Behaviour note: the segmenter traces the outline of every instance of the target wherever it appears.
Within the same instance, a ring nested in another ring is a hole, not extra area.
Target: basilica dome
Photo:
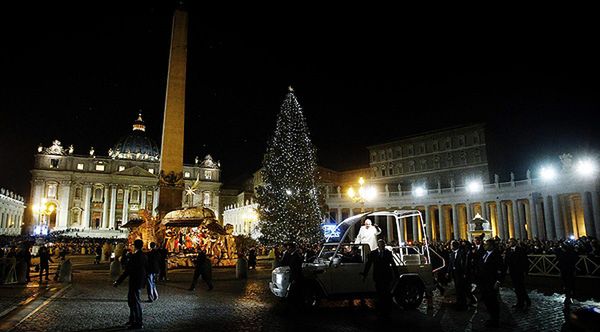
[[[140,112],[138,117],[134,122],[133,127],[133,131],[128,135],[121,138],[108,152],[109,156],[115,159],[123,159],[144,160],[155,161],[159,160],[159,149],[157,144],[150,138],[146,136],[145,125]]]

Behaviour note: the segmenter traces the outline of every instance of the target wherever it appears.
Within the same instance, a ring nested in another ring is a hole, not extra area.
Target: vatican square
[[[1,22],[3,38],[0,143],[0,331],[312,331],[600,331],[600,135],[596,119],[600,109],[598,51],[591,43],[594,29],[583,18],[570,25],[511,15],[511,19],[480,16],[391,15],[392,10],[367,6],[353,15],[330,15],[325,7],[306,15],[283,8],[243,12],[213,10],[198,2],[168,0],[136,3],[10,3]]]

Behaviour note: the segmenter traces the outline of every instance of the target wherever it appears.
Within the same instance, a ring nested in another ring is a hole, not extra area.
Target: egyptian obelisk
[[[183,157],[184,135],[185,93],[187,50],[188,15],[181,5],[175,10],[173,18],[167,84],[162,136],[159,181],[159,191],[158,212],[160,220],[168,212],[181,207],[183,188]]]

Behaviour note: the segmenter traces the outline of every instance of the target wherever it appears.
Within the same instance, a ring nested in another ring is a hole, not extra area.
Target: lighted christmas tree
[[[263,236],[262,242],[269,244],[286,242],[309,243],[316,243],[322,238],[320,225],[324,217],[324,200],[318,185],[318,177],[316,159],[316,150],[311,142],[307,125],[300,105],[291,87],[281,106],[277,121],[274,135],[268,146],[263,162],[262,176],[263,184],[257,188],[258,209],[260,222],[259,227]]]

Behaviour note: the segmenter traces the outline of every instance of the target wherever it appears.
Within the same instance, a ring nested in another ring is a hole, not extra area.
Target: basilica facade
[[[132,131],[120,139],[104,156],[98,155],[92,147],[87,154],[76,154],[74,146],[65,147],[56,139],[50,147],[39,146],[35,157],[35,163],[32,172],[30,205],[33,214],[29,232],[42,233],[54,230],[64,230],[68,229],[87,230],[103,231],[107,233],[116,231],[129,220],[137,218],[141,210],[151,211],[154,216],[157,212],[158,200],[158,177],[160,152],[158,146],[145,132],[145,125],[141,113],[134,122]],[[185,186],[190,187],[194,182],[199,181],[195,195],[182,195],[182,207],[203,206],[212,209],[218,217],[221,213],[219,195],[221,186],[220,177],[220,164],[207,155],[203,160],[196,157],[194,165],[185,165],[183,174]]]

